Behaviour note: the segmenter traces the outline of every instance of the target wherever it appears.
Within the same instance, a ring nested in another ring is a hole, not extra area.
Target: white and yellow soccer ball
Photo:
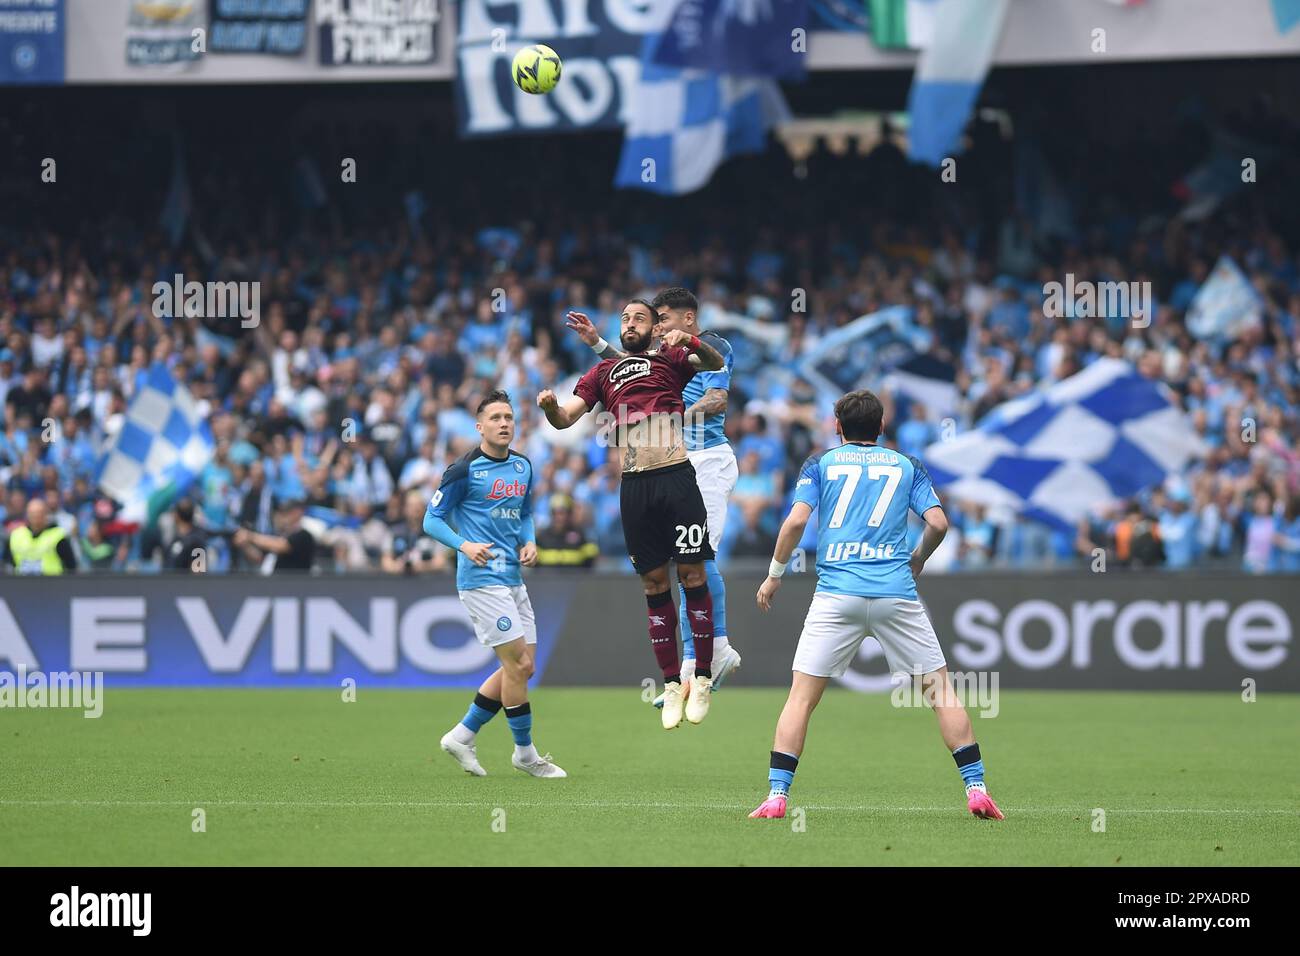
[[[543,94],[548,93],[555,88],[561,77],[562,65],[560,59],[553,49],[544,45],[538,44],[523,48],[516,53],[512,63],[512,75],[515,83],[523,91],[532,94]]]

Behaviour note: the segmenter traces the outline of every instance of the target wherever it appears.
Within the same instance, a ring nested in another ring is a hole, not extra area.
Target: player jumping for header
[[[575,397],[562,407],[550,389],[539,393],[538,404],[554,428],[569,428],[599,402],[617,418],[619,444],[624,448],[620,506],[624,535],[634,568],[641,577],[646,598],[650,641],[666,683],[662,722],[666,730],[677,727],[684,718],[698,724],[707,715],[711,697],[714,630],[713,609],[703,562],[715,557],[708,536],[706,508],[682,437],[683,387],[699,371],[723,369],[724,357],[698,337],[677,329],[664,333],[659,350],[649,350],[659,315],[651,302],[633,298],[622,312],[620,341],[627,355],[602,361],[585,374],[574,388]],[[668,563],[675,560],[695,646],[696,664],[688,701],[683,701],[681,669],[676,636],[677,618],[671,593]]]
[[[562,778],[568,776],[548,755],[539,755],[531,739],[532,717],[527,684],[534,671],[534,648],[538,639],[533,611],[519,567],[535,565],[537,556],[532,508],[532,462],[509,447],[515,433],[515,418],[508,394],[498,388],[485,397],[477,409],[477,428],[482,436],[481,444],[448,466],[426,512],[423,529],[436,540],[458,551],[457,587],[480,642],[492,648],[501,664],[482,684],[465,717],[441,739],[441,746],[466,772],[478,776],[487,775],[477,759],[475,740],[480,728],[503,708],[515,743],[512,766],[537,778]]]
[[[706,509],[710,545],[717,554],[723,537],[729,499],[738,477],[737,460],[725,434],[725,420],[733,359],[731,345],[719,334],[701,330],[698,323],[699,305],[695,295],[683,287],[665,288],[651,301],[659,316],[656,335],[677,329],[699,337],[724,357],[724,367],[716,371],[701,372],[690,379],[683,388],[684,416],[684,439]],[[741,656],[728,642],[725,582],[713,558],[704,562],[714,614],[713,691],[720,689],[727,676],[741,665]],[[565,324],[602,358],[617,359],[626,354],[600,336],[594,325],[582,313],[570,313]],[[684,595],[680,615],[683,647],[682,675],[683,687],[689,687],[694,674],[695,656]],[[653,703],[662,708],[662,694]]]
[[[983,763],[968,716],[953,691],[942,652],[927,613],[918,598],[914,579],[947,532],[948,521],[924,466],[915,458],[876,445],[884,416],[880,400],[864,389],[843,396],[835,405],[836,429],[844,444],[808,458],[800,472],[791,510],[780,531],[769,573],[756,595],[760,609],[769,610],[790,557],[814,509],[819,509],[817,586],[794,657],[792,686],[777,726],[770,764],[768,798],[749,815],[753,818],[784,818],[788,793],[804,745],[810,717],[831,678],[842,677],[866,635],[877,637],[893,674],[920,680],[923,693],[938,717],[940,732],[965,783],[969,810],[977,817],[1002,820],[1003,815],[985,790]],[[910,554],[906,545],[909,507],[926,522],[922,539]]]

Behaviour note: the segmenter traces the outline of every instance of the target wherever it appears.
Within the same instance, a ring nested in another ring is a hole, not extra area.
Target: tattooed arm
[[[726,410],[728,402],[728,390],[721,388],[708,388],[701,399],[685,410],[684,417],[685,421],[690,422],[702,421]]]
[[[688,349],[690,363],[702,371],[715,371],[723,368],[726,360],[719,351],[701,339],[681,330],[671,330],[663,336],[662,342],[668,346]]]

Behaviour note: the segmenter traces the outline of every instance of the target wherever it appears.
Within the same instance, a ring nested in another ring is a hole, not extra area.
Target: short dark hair
[[[697,297],[688,290],[682,287],[672,287],[662,291],[654,298],[652,307],[657,311],[664,308],[673,309],[688,309],[698,313],[699,307]]]
[[[880,399],[871,391],[863,389],[848,393],[840,398],[836,403],[834,409],[835,416],[840,424],[840,431],[845,440],[854,441],[874,441],[881,433],[884,409]]]
[[[182,498],[175,504],[175,513],[178,518],[188,524],[194,523],[195,509],[194,502],[188,498]]]
[[[639,304],[647,308],[656,321],[659,319],[659,308],[655,303],[643,298],[632,298],[627,301],[627,305],[635,304]]]
[[[505,390],[497,388],[489,392],[482,400],[479,404],[476,411],[476,415],[481,415],[489,405],[502,402],[512,406],[511,400],[508,393]]]

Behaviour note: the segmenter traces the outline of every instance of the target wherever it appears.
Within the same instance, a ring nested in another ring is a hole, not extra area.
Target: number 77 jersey
[[[866,597],[893,597],[917,600],[917,592],[909,564],[908,510],[922,516],[927,509],[941,506],[928,473],[918,459],[872,444],[850,442],[809,457],[802,467],[793,498],[818,510],[817,561],[818,591]]]

